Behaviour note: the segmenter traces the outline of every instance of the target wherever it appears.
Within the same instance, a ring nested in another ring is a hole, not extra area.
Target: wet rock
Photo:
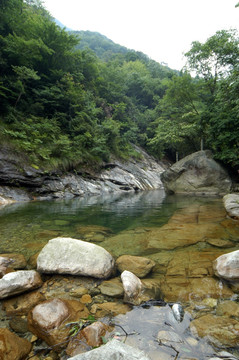
[[[123,343],[117,340],[113,339],[106,344],[96,349],[90,351],[83,354],[80,354],[70,358],[69,360],[110,360],[114,359],[129,360],[150,360],[149,358],[144,352]]]
[[[119,278],[114,278],[109,280],[103,281],[99,287],[100,290],[103,295],[105,295],[115,297],[123,297],[124,293],[124,291],[122,283]]]
[[[143,285],[139,278],[132,273],[126,270],[121,274],[121,278],[124,290],[124,301],[131,304],[137,305],[141,303],[141,298],[143,287]]]
[[[97,318],[101,318],[107,316],[116,316],[120,314],[124,314],[131,310],[131,307],[128,305],[116,302],[107,302],[105,303],[99,303],[92,305],[90,310],[93,315]]]
[[[127,270],[135,274],[137,277],[142,278],[146,277],[152,270],[154,268],[155,264],[156,263],[152,260],[144,257],[133,256],[129,255],[122,255],[116,260],[116,264],[117,268],[121,273],[125,270]]]
[[[58,299],[54,299],[52,300],[48,300],[38,305],[31,310],[28,316],[28,327],[31,332],[46,342],[48,345],[53,347],[55,351],[60,351],[60,349],[66,347],[69,339],[69,328],[67,324],[77,321],[82,318],[87,318],[89,313],[87,309],[83,304],[78,301],[74,301]]]
[[[11,265],[13,261],[12,259],[8,258],[7,258],[0,256],[0,278],[2,277],[9,272],[11,272],[14,270],[11,267]]]
[[[20,334],[24,334],[28,332],[28,328],[27,321],[26,317],[16,316],[10,319],[12,320],[9,321],[9,325],[11,329],[15,332]]]
[[[81,239],[88,241],[98,242],[102,242],[103,241],[112,234],[112,230],[109,228],[103,226],[93,225],[86,226],[80,225],[82,226],[77,226],[75,230],[77,234],[78,235],[79,235]]]
[[[25,259],[24,255],[16,253],[10,253],[8,254],[0,254],[0,257],[3,257],[10,260],[11,262],[11,268],[15,269],[16,270],[25,269],[27,265],[26,259]]]
[[[238,303],[234,301],[228,300],[229,301],[220,302],[222,303],[218,304],[216,311],[216,314],[220,316],[225,316],[230,318],[234,318],[238,320],[239,320],[239,305]]]
[[[198,278],[188,278],[181,276],[167,276],[161,280],[161,289],[164,295],[165,301],[170,302],[184,301],[195,300],[202,300],[205,298],[209,297],[217,299],[229,299],[234,294],[232,290],[225,284],[212,277]]]
[[[109,330],[109,326],[99,321],[96,322],[88,326],[79,332],[78,334],[71,338],[68,344],[66,351],[67,355],[72,356],[74,356],[81,353],[86,351],[86,349],[90,350],[93,347],[98,347],[103,344],[103,342],[102,337],[105,336],[107,330]]]
[[[98,278],[107,278],[114,272],[114,260],[110,253],[101,247],[97,245],[85,242],[80,240],[69,238],[62,238],[61,237],[50,240],[40,253],[37,260],[37,268],[40,272],[51,273],[56,273],[76,275],[90,276]]]
[[[175,193],[212,194],[229,193],[231,186],[231,179],[225,170],[213,159],[210,151],[199,151],[187,156],[173,165],[162,174],[161,178],[167,191]]]
[[[18,337],[18,336],[7,329],[0,329],[0,356],[1,360],[20,360],[25,359],[31,350],[32,345],[31,344],[28,340]]]
[[[224,254],[220,256],[214,261],[213,266],[214,271],[216,276],[227,280],[231,280],[236,281],[234,280],[239,280],[239,250],[237,250],[226,254]]]
[[[33,292],[23,294],[18,296],[15,296],[9,299],[3,301],[3,308],[8,316],[15,315],[27,315],[30,310],[35,306],[46,299],[45,298],[39,291],[31,291]]]
[[[36,271],[32,270],[20,270],[18,271],[9,273],[5,275],[4,275],[2,279],[0,279],[0,299],[6,298],[6,297],[22,293],[31,290],[35,289],[41,286],[42,285],[42,281],[40,276]]]
[[[228,347],[235,346],[238,344],[239,328],[239,323],[237,320],[223,316],[219,316],[208,314],[194,320],[190,324],[190,328],[194,336],[205,337],[211,342],[216,345],[220,346],[222,345]]]
[[[237,194],[228,194],[224,196],[223,199],[224,206],[229,216],[235,219],[239,219],[239,195]]]

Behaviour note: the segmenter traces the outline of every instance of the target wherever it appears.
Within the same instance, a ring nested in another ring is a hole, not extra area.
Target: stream
[[[151,303],[134,306],[131,311],[115,316],[114,322],[118,327],[120,339],[128,344],[144,350],[152,360],[161,359],[166,360],[171,359],[198,360],[209,359],[217,356],[223,358],[223,351],[234,355],[235,359],[239,358],[239,308],[237,290],[235,286],[221,281],[214,276],[212,266],[213,260],[225,253],[238,250],[239,223],[228,218],[223,207],[222,198],[204,196],[200,197],[173,195],[166,195],[163,190],[133,193],[61,200],[10,204],[0,209],[0,253],[21,253],[27,259],[39,252],[49,239],[60,236],[76,238],[92,242],[105,248],[115,257],[126,254],[147,257],[155,261],[156,265],[152,273],[148,277],[150,281],[160,284],[164,304]],[[172,311],[172,303],[180,303],[184,310],[183,320],[179,323],[174,317]],[[238,307],[238,314],[230,312],[230,303]],[[201,318],[205,319],[199,324]]]

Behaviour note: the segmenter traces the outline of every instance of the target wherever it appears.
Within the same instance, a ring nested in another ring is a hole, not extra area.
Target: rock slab
[[[75,239],[59,237],[50,240],[40,253],[37,259],[37,270],[43,273],[54,273],[87,276],[98,278],[108,278],[114,270],[115,263],[113,257],[103,248],[94,244]]]
[[[116,260],[116,264],[117,268],[121,273],[125,270],[127,270],[135,274],[138,278],[143,278],[149,274],[155,265],[155,263],[153,260],[143,257],[128,255],[122,255]]]
[[[73,357],[69,358],[69,360],[110,360],[114,359],[127,360],[150,360],[150,359],[144,352],[125,344],[120,342],[117,340],[113,339],[105,345],[98,348],[82,354],[77,355]]]
[[[21,271],[12,272],[5,275],[0,280],[0,299],[6,298],[6,297],[22,293],[29,290],[35,289],[41,286],[42,285],[42,281],[40,276],[39,273],[33,270],[19,270]]]

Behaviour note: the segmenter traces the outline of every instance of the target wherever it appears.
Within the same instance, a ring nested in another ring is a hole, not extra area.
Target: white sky
[[[128,48],[143,52],[155,61],[167,63],[169,67],[180,70],[184,64],[183,53],[187,51],[191,48],[191,43],[196,40],[203,42],[209,37],[219,30],[234,28],[239,29],[239,8],[234,8],[238,0],[43,0],[44,6],[52,15],[66,26],[74,30],[85,30],[96,31],[106,36],[115,42]]]

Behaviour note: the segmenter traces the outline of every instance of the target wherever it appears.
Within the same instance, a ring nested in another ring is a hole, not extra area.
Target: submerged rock
[[[115,264],[112,255],[100,246],[75,239],[59,237],[49,241],[39,254],[37,261],[37,268],[40,272],[65,274],[89,276],[97,278],[108,278],[113,273]]]
[[[210,151],[199,151],[190,155],[189,155],[177,162],[163,173],[161,177],[166,190],[175,193],[212,194],[210,195],[216,194],[227,193],[230,191],[232,182],[226,171],[213,159]]]
[[[122,272],[125,270],[127,270],[135,274],[138,278],[143,278],[149,274],[155,265],[155,263],[153,260],[143,257],[128,255],[121,255],[116,261],[116,265],[119,271]]]
[[[144,352],[137,349],[121,342],[117,340],[113,339],[106,344],[96,349],[90,351],[83,354],[80,354],[73,357],[69,358],[69,360],[110,360],[114,359],[127,360],[150,360],[150,359]]]
[[[4,275],[2,279],[0,279],[0,299],[6,298],[6,297],[22,293],[29,290],[35,289],[41,286],[42,285],[42,281],[40,275],[36,271],[32,270],[20,270],[18,271],[9,273],[5,275]]]
[[[227,280],[238,281],[239,279],[239,250],[237,250],[226,254],[224,254],[220,256],[214,261],[213,266],[214,271],[216,276]]]
[[[222,345],[226,347],[231,347],[239,345],[238,344],[239,330],[239,323],[237,320],[223,316],[217,316],[212,314],[208,314],[194,320],[190,324],[190,328],[193,334],[193,335],[201,337],[206,337],[214,344],[220,346]]]

